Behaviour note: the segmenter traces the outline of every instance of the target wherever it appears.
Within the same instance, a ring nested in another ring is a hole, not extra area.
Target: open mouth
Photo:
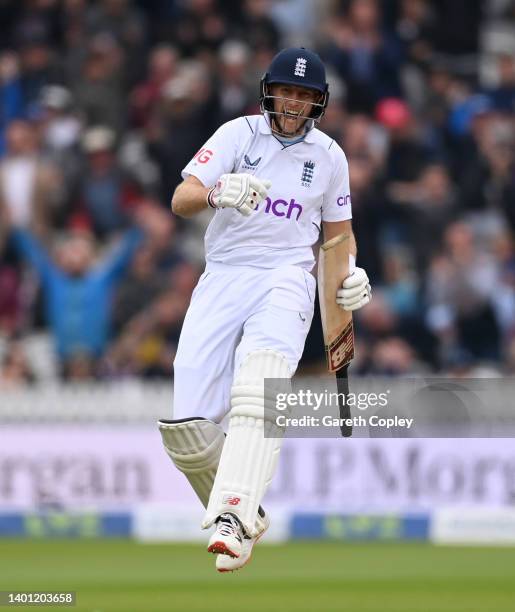
[[[283,134],[290,136],[296,134],[298,130],[301,119],[301,111],[296,111],[289,109],[284,109],[280,115],[282,116],[282,120],[280,124],[282,129]]]

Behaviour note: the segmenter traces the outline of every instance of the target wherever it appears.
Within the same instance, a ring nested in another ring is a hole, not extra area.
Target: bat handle
[[[336,376],[337,390],[339,395],[338,399],[339,417],[341,419],[346,419],[351,418],[351,412],[347,400],[349,393],[349,389],[348,370],[349,364],[343,365],[343,367],[336,371]],[[340,426],[342,437],[348,437],[352,436],[352,425],[348,426],[348,425],[343,424]],[[340,397],[340,393],[344,395],[345,401]]]

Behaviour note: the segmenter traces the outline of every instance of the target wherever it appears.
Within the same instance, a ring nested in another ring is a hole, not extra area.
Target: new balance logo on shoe
[[[228,495],[223,498],[223,503],[235,506],[239,505],[240,501],[241,501],[239,497]]]

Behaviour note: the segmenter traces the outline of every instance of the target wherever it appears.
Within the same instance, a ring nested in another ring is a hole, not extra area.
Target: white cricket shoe
[[[241,568],[250,561],[254,544],[258,541],[269,527],[270,521],[266,514],[262,516],[263,528],[259,535],[251,537],[244,535],[241,545],[241,551],[239,557],[232,557],[225,554],[218,554],[216,561],[216,569],[220,572],[232,572]]]
[[[219,516],[216,526],[216,530],[211,537],[209,541],[207,551],[211,553],[216,553],[222,556],[226,556],[229,558],[238,558],[242,550],[242,543],[244,539],[244,534],[242,526],[239,520],[233,514],[225,513]]]

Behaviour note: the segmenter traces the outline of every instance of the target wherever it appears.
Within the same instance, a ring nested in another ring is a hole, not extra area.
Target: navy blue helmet
[[[273,59],[267,71],[262,77],[260,85],[260,104],[262,112],[273,112],[273,100],[269,90],[270,85],[276,83],[287,84],[304,87],[318,91],[321,95],[319,102],[313,105],[313,109],[311,113],[311,118],[317,121],[321,119],[327,106],[329,95],[324,64],[316,53],[303,47],[297,48],[293,47],[280,51]]]

